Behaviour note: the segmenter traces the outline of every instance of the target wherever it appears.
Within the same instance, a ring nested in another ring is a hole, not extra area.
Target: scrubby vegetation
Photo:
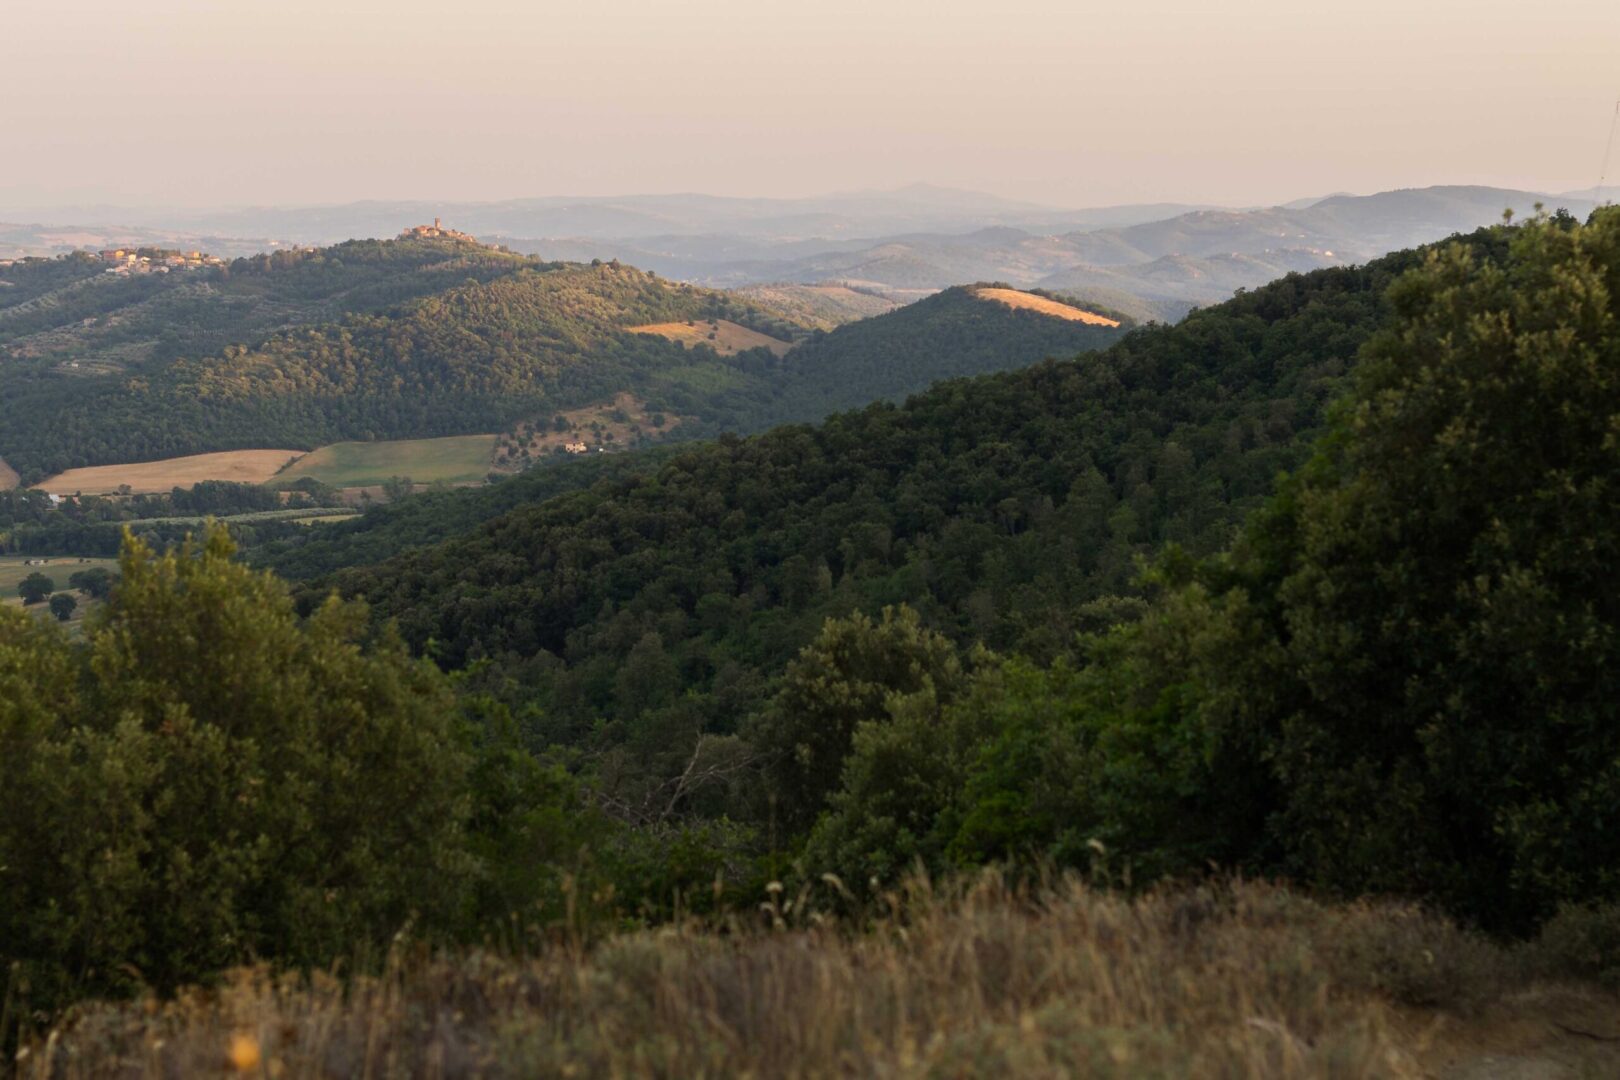
[[[1531,996],[1515,991],[1532,972],[1553,976],[1547,942],[1507,950],[1419,910],[1392,904],[1331,908],[1276,888],[1242,884],[1160,892],[1133,901],[1069,880],[1024,890],[987,875],[943,890],[917,878],[873,907],[859,934],[824,919],[815,896],[770,894],[761,914],[620,935],[591,950],[563,939],[523,956],[416,957],[402,951],[380,975],[356,980],[280,975],[264,966],[234,972],[218,991],[89,1009],[34,1042],[20,1064],[22,1077],[169,1076],[219,1071],[302,1076],[978,1076],[1418,1078],[1481,1063],[1483,1043],[1538,1075],[1602,1076],[1613,1067],[1613,997],[1554,981]]]

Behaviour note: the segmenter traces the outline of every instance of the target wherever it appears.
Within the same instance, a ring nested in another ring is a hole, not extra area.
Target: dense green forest
[[[746,720],[762,710],[784,668],[828,618],[905,602],[951,639],[1049,660],[1072,653],[1078,631],[1099,629],[1140,606],[1137,561],[1174,542],[1196,555],[1215,554],[1270,492],[1278,472],[1301,465],[1360,347],[1385,315],[1385,288],[1418,257],[1404,254],[1364,267],[1290,278],[1169,327],[1144,328],[1106,352],[996,376],[946,382],[900,406],[877,405],[810,427],[786,427],[753,439],[727,439],[677,455],[648,472],[610,478],[586,490],[508,513],[464,537],[310,585],[312,601],[333,584],[397,622],[407,641],[454,669],[487,660],[479,675],[516,704],[534,705],[535,744],[585,752],[614,798],[636,803],[683,770],[697,744],[746,756]],[[743,817],[758,807],[708,808]],[[270,565],[300,566],[292,555]]]
[[[1128,888],[1218,871],[1284,876],[1318,891],[1416,898],[1497,934],[1525,934],[1555,918],[1579,973],[1611,979],[1620,966],[1620,850],[1609,819],[1620,795],[1620,601],[1608,582],[1620,545],[1620,213],[1601,211],[1585,226],[1562,214],[1357,267],[1291,277],[1083,358],[943,384],[920,396],[804,425],[555,474],[520,504],[448,540],[304,584],[298,592],[238,562],[223,528],[162,556],[132,540],[117,585],[77,639],[16,608],[0,609],[0,943],[20,1016],[46,1016],[77,997],[183,984],[249,959],[317,969],[376,955],[398,941],[528,943],[728,904],[781,920],[787,896],[859,911],[910,867],[1079,868]],[[327,541],[263,551],[303,569],[439,535],[495,488],[397,507]],[[1208,894],[1180,908],[1181,935],[1210,918]]]
[[[1121,333],[980,304],[955,291],[918,307],[810,339],[782,360],[762,348],[727,357],[628,329],[640,325],[724,318],[786,341],[812,336],[784,316],[728,294],[671,283],[619,264],[543,264],[463,241],[352,242],[319,251],[278,253],[216,269],[103,281],[94,259],[33,260],[8,270],[32,299],[0,310],[0,349],[10,343],[13,359],[1,367],[0,452],[28,484],[70,467],[155,459],[207,451],[268,447],[310,449],[330,442],[487,433],[632,391],[657,410],[684,417],[678,435],[687,438],[760,428],[784,419],[817,419],[829,411],[917,390],[942,377],[1005,368],[1108,344]],[[87,276],[59,282],[75,268]]]

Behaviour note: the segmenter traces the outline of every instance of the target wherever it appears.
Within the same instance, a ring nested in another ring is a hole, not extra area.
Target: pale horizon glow
[[[457,201],[666,192],[785,197],[929,182],[1065,207],[1168,201],[1257,206],[1315,194],[1461,183],[1560,192],[1596,184],[1620,85],[1620,4],[1610,0],[1547,0],[1532,11],[1503,0],[1375,0],[1332,6],[1291,0],[1099,3],[1088,0],[827,0],[814,6],[767,0],[611,0],[564,5],[538,0],[144,0],[6,0],[0,24],[7,92],[0,99],[0,221],[18,212],[94,204],[198,209],[402,199]]]

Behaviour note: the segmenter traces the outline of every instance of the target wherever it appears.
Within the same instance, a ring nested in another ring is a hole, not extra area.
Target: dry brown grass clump
[[[1469,1067],[1468,1033],[1506,1007],[1519,964],[1510,954],[1407,907],[1324,907],[1280,888],[1249,884],[1171,891],[1132,900],[1070,882],[1026,893],[989,875],[944,896],[918,884],[858,933],[807,911],[803,900],[767,904],[765,926],[685,926],[615,936],[590,949],[562,945],[525,960],[480,953],[396,963],[381,978],[277,977],[263,969],[239,970],[217,989],[192,991],[176,1001],[99,1005],[82,1010],[27,1047],[19,1065],[27,1077],[246,1075],[281,1077],[397,1076],[1418,1077]],[[1616,1063],[1598,1031],[1574,1049],[1537,1046],[1528,1061],[1579,1074]]]

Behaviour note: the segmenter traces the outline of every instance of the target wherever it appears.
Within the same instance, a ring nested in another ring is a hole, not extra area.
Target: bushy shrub
[[[119,589],[87,625],[83,646],[21,613],[0,611],[0,966],[15,966],[33,1001],[48,1003],[86,992],[117,992],[137,983],[169,988],[253,957],[319,965],[384,947],[392,935],[407,928],[442,934],[459,920],[476,865],[464,843],[468,757],[459,734],[457,707],[443,676],[387,635],[368,642],[363,608],[334,600],[301,624],[281,584],[234,563],[228,534],[216,526],[201,540],[159,557],[133,539],[125,544]]]
[[[1531,949],[1536,965],[1549,975],[1556,977],[1575,977],[1591,979],[1611,988],[1620,988],[1620,903],[1580,905],[1566,904],[1543,926]]]

